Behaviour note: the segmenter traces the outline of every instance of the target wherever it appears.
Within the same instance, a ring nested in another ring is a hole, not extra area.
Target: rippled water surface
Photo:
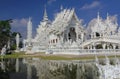
[[[74,60],[44,60],[37,58],[23,58],[25,59],[19,58],[21,59],[0,59],[0,79],[99,79],[100,74],[98,70],[98,67],[96,65],[95,60],[84,61]]]

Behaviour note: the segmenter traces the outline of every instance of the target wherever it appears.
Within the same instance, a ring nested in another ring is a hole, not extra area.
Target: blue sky
[[[26,24],[28,20],[29,17],[32,17],[33,27],[33,32],[35,35],[36,29],[38,26],[43,17],[44,7],[46,4],[47,12],[48,16],[50,20],[53,20],[56,13],[60,11],[60,7],[62,4],[63,8],[75,8],[76,13],[79,19],[83,19],[84,20],[84,24],[88,24],[88,22],[97,16],[97,12],[99,11],[101,17],[106,18],[106,15],[108,11],[109,15],[117,15],[118,19],[118,23],[120,24],[120,0],[0,0],[0,20],[13,19],[12,30],[18,32],[16,31],[21,32],[21,33],[25,39],[26,35],[26,30],[27,26]]]

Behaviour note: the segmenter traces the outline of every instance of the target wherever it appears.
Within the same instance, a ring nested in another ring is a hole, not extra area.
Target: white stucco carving
[[[27,47],[30,39],[31,38],[32,47],[32,51],[35,52],[45,52],[52,51],[53,53],[56,52],[75,52],[77,49],[77,54],[81,53],[82,52],[93,52],[89,50],[94,50],[95,52],[98,48],[99,51],[103,51],[100,49],[111,49],[115,48],[115,49],[119,50],[120,46],[120,32],[117,22],[117,17],[108,15],[108,12],[106,19],[104,19],[101,17],[100,16],[99,11],[97,17],[92,19],[88,24],[87,28],[85,27],[84,27],[82,19],[79,19],[76,14],[74,8],[72,9],[62,9],[61,12],[57,13],[54,20],[52,21],[51,22],[48,18],[46,9],[45,8],[43,19],[38,26],[37,30],[36,28],[37,33],[35,37],[33,39],[31,35],[32,31],[30,25],[31,27],[32,23],[30,20],[28,23],[28,28],[31,30],[28,30],[28,37],[25,41],[24,39],[24,49]],[[66,49],[73,49],[72,51]],[[109,50],[106,51],[109,52]],[[62,50],[64,51],[59,51]],[[85,51],[88,50],[90,51]]]

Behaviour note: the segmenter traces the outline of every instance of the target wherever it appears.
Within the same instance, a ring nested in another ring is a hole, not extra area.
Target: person
[[[5,55],[6,53],[6,45],[2,48],[1,53],[1,55]]]

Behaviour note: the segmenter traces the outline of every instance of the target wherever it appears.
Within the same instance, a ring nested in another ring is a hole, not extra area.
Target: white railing
[[[65,48],[67,49],[63,48],[54,48],[50,49],[47,49],[47,52],[53,54],[51,53],[55,54],[53,53],[58,54],[105,54],[103,53],[110,54],[117,54],[115,53],[119,54],[118,53],[120,54],[120,49],[114,49],[116,50],[112,49],[79,49],[75,48],[77,49],[73,48],[74,49],[70,48],[72,49]]]
[[[99,38],[94,38],[87,40],[86,41],[82,43],[82,46],[88,45],[88,44],[96,42],[101,42],[101,41],[114,43],[120,43],[120,40],[118,39],[113,39],[109,37],[101,37]]]

